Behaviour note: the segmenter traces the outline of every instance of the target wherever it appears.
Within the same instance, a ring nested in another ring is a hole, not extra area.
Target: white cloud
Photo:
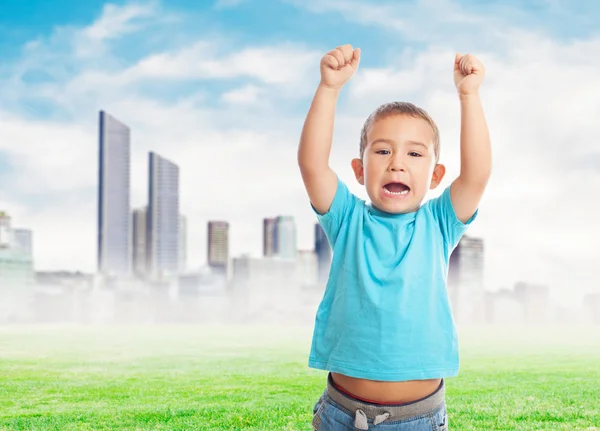
[[[197,268],[205,259],[206,223],[210,218],[230,220],[232,253],[261,254],[261,218],[278,214],[289,214],[297,217],[299,248],[312,248],[314,218],[296,166],[296,150],[303,121],[318,74],[319,53],[299,43],[259,47],[243,46],[236,52],[226,52],[221,44],[195,40],[174,52],[154,52],[134,65],[101,69],[84,66],[76,74],[33,86],[11,86],[9,99],[13,102],[41,95],[53,101],[58,111],[68,113],[68,118],[60,122],[40,121],[15,114],[0,113],[0,148],[19,168],[9,181],[13,188],[1,198],[18,225],[35,228],[37,267],[95,270],[95,249],[97,158],[97,110],[103,107],[132,128],[133,158],[133,207],[145,204],[148,150],[154,150],[182,166],[182,211],[188,216],[190,265]],[[486,242],[486,273],[488,288],[508,287],[519,279],[562,287],[597,285],[596,262],[600,261],[600,251],[595,236],[599,206],[594,198],[600,185],[600,170],[588,161],[600,158],[598,117],[600,38],[561,44],[537,34],[507,31],[501,49],[477,51],[489,70],[482,92],[493,141],[495,170],[482,206],[480,217],[469,233],[483,236]],[[399,51],[382,69],[369,68],[365,62],[344,92],[337,119],[331,165],[362,199],[367,196],[353,178],[349,163],[357,155],[360,126],[368,114],[380,103],[394,99],[411,99],[431,111],[442,132],[442,157],[448,168],[448,180],[458,172],[459,111],[451,75],[454,38],[420,51]],[[235,79],[235,85],[215,97],[198,89],[171,103],[145,93],[142,83],[164,86],[201,78],[209,85],[214,80]],[[23,73],[44,59],[49,70],[60,70],[59,60],[42,43],[27,53],[17,72]],[[286,104],[285,97],[305,98],[300,112]],[[31,201],[32,190],[44,199]],[[255,105],[257,98],[267,103]]]
[[[301,45],[286,43],[275,46],[259,47],[247,47],[239,51],[226,55],[219,56],[213,43],[201,42],[173,54],[165,53],[154,55],[144,59],[134,66],[123,73],[123,78],[126,83],[135,82],[141,79],[149,78],[160,79],[185,79],[246,77],[258,79],[268,84],[280,84],[294,82],[302,78],[313,64],[315,59],[319,58],[317,53],[305,50]]]
[[[115,39],[132,32],[136,31],[140,28],[138,23],[134,22],[138,18],[145,18],[154,15],[155,11],[155,6],[151,3],[142,4],[129,4],[121,7],[113,4],[105,4],[103,10],[102,16],[90,26],[84,29],[81,33],[87,38],[86,42],[93,41],[103,41],[109,39]]]
[[[254,85],[247,85],[242,87],[232,90],[222,95],[222,100],[226,102],[234,104],[238,103],[243,104],[252,104],[256,106],[262,102],[261,98],[262,92],[260,88]]]
[[[504,35],[507,27],[501,16],[495,15],[482,16],[464,8],[457,2],[449,0],[417,0],[398,2],[378,2],[354,0],[336,0],[332,1],[308,0],[286,0],[287,2],[316,14],[339,14],[350,23],[387,29],[404,36],[405,40],[434,43],[452,38],[455,42],[459,39],[470,46],[485,40],[493,40]],[[481,29],[486,31],[478,32],[477,38],[473,38],[473,28]]]
[[[86,130],[82,125],[45,121],[34,121],[16,117],[0,111],[0,121],[3,125],[0,131],[0,150],[8,154],[9,162],[18,169],[17,175],[11,180],[11,188],[15,189],[24,194],[34,194],[46,192],[66,192],[76,187],[92,187],[95,179],[89,176],[90,166],[94,166],[96,155],[88,151],[90,145],[96,141],[94,130],[90,129]],[[72,182],[75,177],[78,183]]]
[[[181,85],[185,80],[189,83],[248,79],[255,83],[244,84],[244,97],[301,98],[311,89],[307,74],[317,77],[320,53],[308,49],[301,44],[284,43],[274,46],[246,47],[239,51],[230,53],[220,53],[226,48],[216,41],[196,41],[189,45],[173,52],[153,53],[141,59],[135,65],[118,68],[114,66],[119,62],[111,59],[108,67],[96,67],[97,60],[92,65],[79,64],[78,72],[71,76],[64,74],[62,64],[66,61],[63,55],[51,56],[49,47],[40,48],[30,53],[14,68],[12,76],[6,78],[12,82],[4,95],[5,99],[21,106],[26,99],[40,100],[59,107],[73,117],[77,117],[89,110],[89,105],[98,109],[110,100],[121,100],[126,96],[132,99],[137,99],[144,94],[144,86],[152,85],[156,88],[172,85]],[[24,83],[21,78],[32,70],[38,70],[42,67],[39,58],[43,58],[46,70],[51,78],[40,83]],[[236,88],[223,98],[242,97],[241,88]],[[203,97],[201,93],[195,93],[194,98]],[[211,86],[204,85],[207,92]],[[257,84],[267,84],[263,88]]]

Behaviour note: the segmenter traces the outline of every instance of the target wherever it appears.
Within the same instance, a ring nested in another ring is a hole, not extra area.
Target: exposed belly
[[[436,391],[441,382],[441,379],[436,379],[396,382],[378,381],[368,380],[351,377],[336,373],[331,373],[335,384],[351,394],[364,399],[381,403],[395,403],[400,404],[415,401],[426,397]]]

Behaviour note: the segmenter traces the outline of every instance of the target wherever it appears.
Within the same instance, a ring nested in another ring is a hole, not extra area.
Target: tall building
[[[147,272],[147,256],[146,252],[147,246],[147,207],[143,207],[134,210],[132,218],[132,224],[133,236],[132,240],[133,246],[133,272],[139,277],[145,277]]]
[[[482,238],[476,238],[465,235],[453,251],[449,260],[448,289],[454,316],[458,322],[467,323],[484,322],[485,299],[484,276],[484,244]]]
[[[15,238],[14,231],[11,227],[11,218],[6,212],[0,211],[0,323],[23,321],[28,319],[30,312],[29,306],[31,302],[34,282],[34,270],[30,244],[31,232],[23,230]],[[28,232],[28,237],[23,233]]]
[[[225,275],[228,275],[229,257],[229,223],[224,221],[209,221],[208,226],[208,243],[207,258],[209,267],[215,271]]]
[[[0,211],[0,248],[6,248],[10,247],[12,242],[11,223],[11,219],[9,215],[4,211]]]
[[[151,278],[156,279],[170,278],[177,275],[179,270],[179,166],[153,152],[149,152],[149,184],[147,230],[147,270]]]
[[[303,303],[303,292],[310,291],[311,277],[310,263],[311,265],[310,253],[315,254],[311,250],[308,254],[301,253],[298,260],[258,257],[252,257],[244,255],[232,259],[232,280],[230,284],[235,293],[231,299],[228,317],[246,322],[253,321],[268,321],[272,318],[289,322],[297,318],[298,312]],[[310,316],[305,320],[311,320]],[[311,275],[316,275],[314,271]]]
[[[495,292],[490,292],[486,291],[484,294],[485,302],[484,310],[485,322],[489,324],[523,324],[525,320],[525,312],[523,303],[515,296],[514,291],[504,288]]]
[[[98,272],[107,275],[126,275],[130,273],[131,265],[130,183],[130,129],[113,117],[100,110],[99,125],[99,172],[98,195],[98,235],[97,239],[98,255]]]
[[[275,256],[278,252],[277,247],[278,243],[277,228],[277,220],[274,218],[263,218],[263,253],[264,257],[270,257]]]
[[[180,273],[185,273],[187,269],[187,220],[184,215],[180,215],[179,222],[179,233],[180,231],[179,240],[179,269]]]
[[[277,256],[278,256],[284,259],[296,259],[297,255],[297,238],[295,222],[293,216],[278,216],[276,220],[277,252]]]
[[[524,313],[523,317],[526,323],[545,323],[549,321],[550,315],[550,287],[545,285],[535,285],[522,282],[516,282],[514,290],[514,297],[522,304]]]
[[[315,251],[311,250],[298,250],[297,269],[297,277],[302,287],[314,288],[318,282],[318,258]]]
[[[306,259],[300,259],[300,263],[287,259],[273,259],[257,258],[244,254],[232,259],[232,265],[233,287],[239,291],[247,290],[251,295],[245,298],[250,302],[256,300],[261,301],[266,298],[282,303],[287,302],[294,306],[298,305],[292,301],[292,293],[300,289],[303,282],[310,278],[310,257],[305,255]]]
[[[0,324],[7,322],[11,322],[26,321],[31,316],[31,305],[33,297],[33,290],[35,282],[35,274],[33,264],[32,256],[27,254],[16,248],[0,248]]]
[[[28,256],[32,256],[33,252],[33,234],[30,229],[16,228],[12,230],[13,234],[13,247],[21,251]]]
[[[332,255],[331,248],[325,233],[322,227],[319,223],[315,223],[315,243],[314,247],[317,257],[318,279],[319,284],[323,285],[327,283],[331,262]]]

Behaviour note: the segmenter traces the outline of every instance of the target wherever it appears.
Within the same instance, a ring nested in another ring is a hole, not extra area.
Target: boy
[[[459,362],[456,332],[445,285],[450,254],[477,215],[479,203],[491,172],[490,139],[478,92],[484,73],[483,64],[474,56],[457,54],[454,63],[454,79],[461,107],[461,173],[438,197],[422,203],[428,190],[436,188],[444,177],[445,167],[439,163],[439,133],[436,125],[425,111],[409,103],[392,103],[381,106],[367,120],[361,133],[360,156],[350,163],[358,182],[365,187],[371,202],[367,204],[352,194],[328,164],[332,142],[335,108],[341,88],[357,70],[361,51],[346,44],[328,52],[320,62],[321,79],[305,122],[298,150],[298,163],[311,205],[334,250],[329,279],[317,312],[309,362],[310,367],[328,371],[327,387],[314,407],[313,426],[315,430],[371,429],[419,431],[448,429],[443,378],[458,375]]]

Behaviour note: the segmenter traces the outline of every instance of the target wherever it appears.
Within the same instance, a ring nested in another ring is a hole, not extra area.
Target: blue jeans
[[[374,404],[355,399],[337,390],[332,383],[330,374],[328,378],[327,387],[315,405],[313,411],[313,429],[317,431],[367,430],[380,431],[448,431],[448,420],[445,401],[445,388],[443,380],[435,392],[424,398],[410,403],[395,405],[386,405]]]

